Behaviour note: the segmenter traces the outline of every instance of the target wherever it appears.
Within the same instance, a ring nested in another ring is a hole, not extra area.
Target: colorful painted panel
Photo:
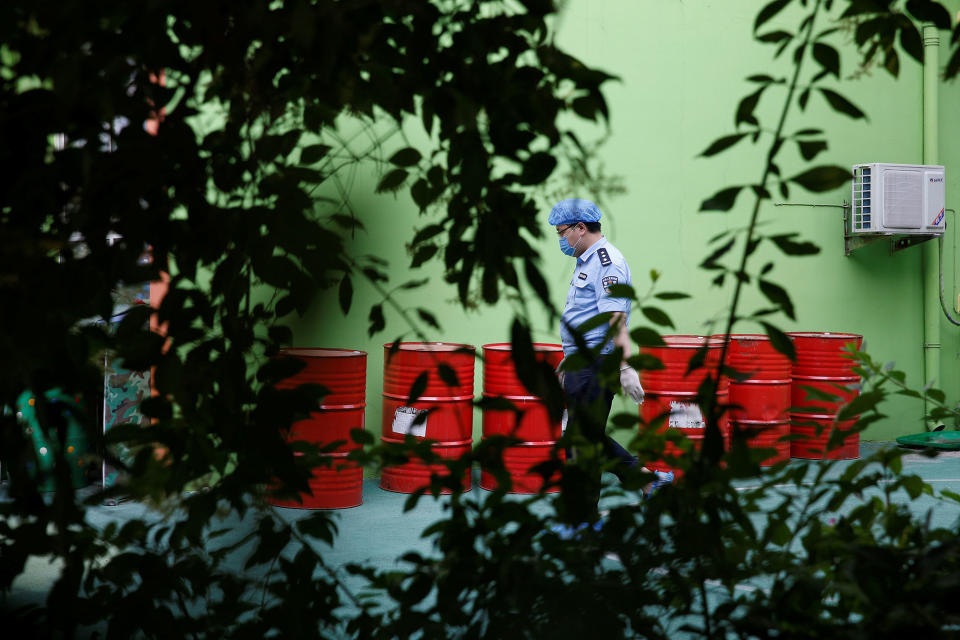
[[[36,482],[38,491],[47,492],[55,490],[55,481],[53,476],[55,452],[63,441],[63,454],[66,461],[70,466],[70,474],[75,487],[84,487],[90,479],[89,474],[96,461],[90,450],[89,442],[76,414],[85,410],[79,398],[71,398],[53,389],[45,394],[46,401],[53,406],[58,405],[64,416],[66,433],[45,433],[41,427],[36,414],[36,405],[38,398],[28,391],[21,394],[17,402],[17,416],[25,435],[33,444],[35,458],[26,463],[28,472]]]

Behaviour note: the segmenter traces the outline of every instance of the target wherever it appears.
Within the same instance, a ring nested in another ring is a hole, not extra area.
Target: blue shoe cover
[[[650,497],[660,488],[672,484],[674,480],[674,473],[671,471],[664,472],[658,471],[653,471],[655,478],[648,493],[646,494],[646,498]]]

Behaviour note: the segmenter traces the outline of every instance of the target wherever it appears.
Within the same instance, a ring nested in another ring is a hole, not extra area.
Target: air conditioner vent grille
[[[886,173],[884,184],[884,225],[891,228],[910,229],[918,229],[922,224],[922,218],[920,214],[922,202],[922,173],[918,171],[911,171],[893,170]]]
[[[873,227],[872,223],[871,172],[870,167],[855,167],[854,172],[853,195],[853,224],[854,230],[859,232],[870,231]]]

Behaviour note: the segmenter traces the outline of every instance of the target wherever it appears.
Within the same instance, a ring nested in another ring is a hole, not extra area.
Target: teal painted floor
[[[405,512],[404,506],[410,496],[381,490],[375,477],[364,480],[362,505],[354,508],[337,510],[334,516],[340,533],[332,547],[322,546],[321,550],[329,565],[338,568],[348,586],[359,589],[361,585],[341,571],[347,563],[358,563],[380,569],[399,569],[398,558],[408,551],[416,551],[427,556],[434,552],[430,541],[421,537],[421,531],[443,517],[448,499],[424,496],[413,510]],[[938,493],[945,489],[960,493],[960,452],[943,452],[933,458],[917,453],[908,453],[902,458],[904,472],[918,475]],[[4,601],[0,595],[0,606],[9,611],[24,605],[42,604],[58,570],[58,565],[43,558],[31,558],[25,573],[18,577]],[[897,492],[895,499],[909,505],[913,513],[927,517],[933,527],[955,527],[960,521],[960,505],[924,495],[911,502],[905,492]],[[88,509],[88,522],[100,528],[112,521],[120,523],[137,518],[150,520],[161,519],[162,515],[139,503],[128,502],[113,506],[99,506]],[[233,528],[233,533],[220,540],[225,544],[231,538],[239,539],[253,527],[253,511],[244,519],[228,518],[220,525]],[[472,500],[484,500],[489,493],[479,488],[479,472],[475,471],[472,489],[467,496]],[[277,512],[285,519],[292,520],[311,514],[309,510],[278,508]],[[630,496],[607,496],[601,500],[601,509],[632,501]],[[861,443],[861,456],[869,455],[881,447],[897,446],[891,443]],[[784,492],[802,494],[805,488],[803,484],[782,487]],[[806,464],[814,474],[820,462],[793,461],[789,464]],[[840,474],[852,461],[836,463],[834,473]],[[549,503],[535,504],[537,510],[549,511]],[[762,584],[743,584],[744,589],[765,588]],[[242,551],[237,558],[237,569],[243,564]],[[5,488],[0,484],[0,499],[5,498]],[[737,489],[747,489],[751,483],[745,482]],[[616,479],[610,474],[611,487]]]

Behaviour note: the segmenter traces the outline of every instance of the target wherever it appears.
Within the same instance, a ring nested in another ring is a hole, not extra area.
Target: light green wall
[[[786,75],[790,69],[787,55],[771,62],[772,47],[757,45],[751,38],[754,15],[765,2],[572,0],[560,23],[559,44],[588,64],[620,76],[621,82],[607,85],[612,135],[601,154],[607,173],[623,176],[627,192],[604,204],[604,232],[627,256],[638,291],[647,286],[650,268],[663,272],[659,288],[693,293],[692,300],[662,305],[674,319],[677,333],[704,333],[718,329],[707,324],[724,315],[732,289],[710,287],[711,274],[696,267],[708,252],[707,240],[720,231],[742,227],[748,221],[750,200],[744,192],[730,214],[698,213],[699,203],[721,187],[758,181],[768,140],[755,147],[746,142],[714,159],[696,157],[715,137],[734,132],[733,117],[739,99],[754,88],[743,79],[752,74]],[[785,330],[840,331],[864,334],[868,351],[878,360],[896,362],[914,386],[922,385],[922,290],[919,247],[892,254],[884,241],[843,256],[841,209],[764,206],[761,212],[764,233],[797,231],[823,248],[818,256],[788,259],[762,246],[754,263],[754,272],[770,257],[778,262],[772,276],[792,293],[798,320],[779,320]],[[922,156],[922,66],[902,55],[899,80],[879,71],[839,83],[839,90],[867,113],[870,121],[853,120],[833,112],[814,95],[806,112],[791,111],[786,131],[815,126],[826,130],[829,147],[815,162],[845,166],[863,162],[920,163]],[[454,301],[455,290],[444,283],[437,264],[409,273],[405,246],[416,227],[426,225],[406,195],[370,196],[378,174],[372,164],[353,175],[353,204],[368,226],[353,244],[358,253],[372,253],[390,261],[394,281],[431,277],[430,287],[399,296],[406,307],[427,306],[436,313],[445,330],[429,335],[433,339],[479,345],[509,340],[510,304],[464,313]],[[380,300],[369,286],[359,282],[352,311],[344,318],[338,310],[335,291],[322,298],[295,327],[296,345],[360,348],[368,352],[368,428],[379,433],[384,343],[408,331],[394,311],[386,309],[387,331],[370,341],[366,334],[368,306]],[[940,95],[940,159],[947,168],[947,207],[955,202],[954,167],[959,167],[957,108],[960,104],[960,88],[944,85]],[[865,433],[866,439],[886,440],[923,429],[919,404],[895,397],[883,407],[887,418]],[[544,203],[543,267],[557,305],[562,305],[574,261],[561,255],[545,220],[550,204]],[[944,322],[942,363],[948,396],[955,404],[960,373],[958,329]],[[960,240],[960,219],[948,218],[946,298],[956,301],[958,264],[954,259]],[[837,204],[850,199],[849,186],[819,195],[792,187],[789,202]],[[784,91],[771,89],[757,111],[766,127],[773,128]],[[788,147],[777,158],[785,176],[800,172],[804,165],[795,147]],[[558,330],[535,313],[536,340],[556,342]],[[844,79],[854,72],[852,43],[842,48]],[[745,299],[746,310],[762,303],[753,293]],[[743,324],[734,331],[753,332],[759,328]],[[631,324],[638,327],[642,319],[635,312]],[[618,399],[620,410],[635,409]],[[474,428],[476,439],[480,433],[479,415]],[[596,135],[597,129],[584,128],[585,135]],[[781,24],[794,24],[787,15]]]

